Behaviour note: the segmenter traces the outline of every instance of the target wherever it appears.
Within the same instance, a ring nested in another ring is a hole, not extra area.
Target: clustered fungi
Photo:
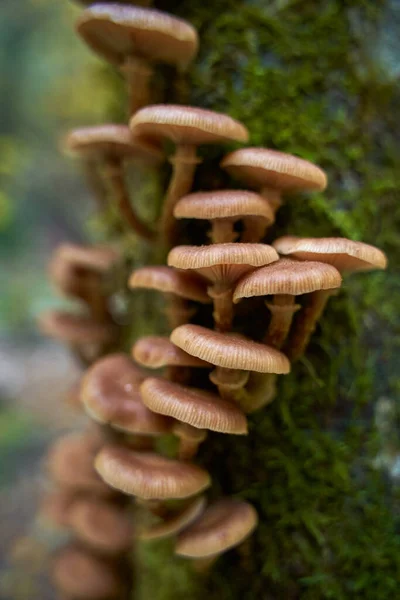
[[[121,223],[146,242],[158,244],[168,255],[167,264],[140,266],[129,277],[128,288],[155,290],[162,293],[171,337],[146,336],[133,343],[132,358],[121,352],[120,332],[113,316],[113,273],[121,261],[120,253],[108,247],[60,246],[51,262],[50,276],[59,291],[81,302],[85,311],[78,315],[51,311],[40,318],[41,331],[70,345],[87,369],[70,394],[70,401],[83,409],[94,422],[84,433],[65,436],[52,447],[46,464],[55,488],[45,496],[40,513],[42,519],[68,531],[68,544],[58,552],[53,564],[53,581],[63,597],[95,599],[126,597],[134,583],[132,552],[134,544],[167,537],[175,538],[175,554],[192,559],[198,568],[208,567],[221,553],[240,544],[257,526],[257,513],[251,505],[238,498],[220,498],[208,503],[204,493],[212,484],[212,474],[194,462],[200,445],[206,442],[208,431],[234,435],[247,435],[247,414],[262,409],[275,398],[278,376],[290,372],[290,363],[301,358],[328,300],[342,285],[341,273],[386,268],[385,254],[369,245],[340,238],[313,239],[285,236],[268,245],[263,241],[286,194],[324,190],[327,178],[321,169],[301,158],[264,148],[240,148],[226,155],[219,166],[251,190],[227,189],[192,192],[198,162],[197,146],[248,141],[246,126],[228,116],[196,107],[161,104],[151,105],[153,63],[166,62],[182,73],[198,51],[197,33],[188,23],[155,10],[102,2],[83,10],[76,31],[93,50],[120,69],[127,82],[130,125],[104,125],[75,130],[66,137],[65,148],[81,159],[101,211],[110,203],[120,214]],[[153,228],[139,217],[125,177],[125,163],[160,165],[165,158],[164,142],[175,144],[171,175],[159,223]],[[209,245],[183,245],[179,219],[210,221]],[[265,310],[265,325],[252,340],[251,298],[264,298],[255,310]],[[172,434],[178,441],[175,458],[160,452],[159,437]]]

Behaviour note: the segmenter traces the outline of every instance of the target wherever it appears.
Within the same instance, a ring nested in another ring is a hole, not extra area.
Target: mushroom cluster
[[[58,487],[45,498],[40,517],[74,533],[74,540],[56,556],[53,572],[56,584],[66,597],[87,598],[120,597],[125,585],[130,585],[132,566],[126,556],[134,538],[142,542],[173,536],[176,555],[192,559],[198,568],[208,567],[219,555],[241,543],[257,527],[256,509],[240,497],[214,498],[211,473],[195,462],[198,451],[212,434],[248,435],[248,414],[267,406],[276,396],[279,375],[289,374],[292,363],[302,357],[330,296],[342,286],[342,273],[386,267],[386,258],[381,251],[369,245],[340,238],[313,239],[288,236],[270,241],[270,228],[285,197],[298,192],[324,191],[328,181],[323,170],[302,158],[267,148],[241,147],[226,154],[218,166],[232,177],[231,189],[202,190],[196,170],[205,147],[247,143],[250,134],[244,125],[230,116],[197,107],[158,103],[153,84],[155,64],[166,63],[182,74],[198,50],[198,35],[190,24],[159,11],[126,3],[99,2],[84,9],[77,23],[77,32],[89,47],[119,70],[126,81],[129,99],[129,124],[102,125],[75,130],[65,138],[65,149],[82,160],[101,211],[111,207],[119,216],[120,225],[157,248],[153,256],[168,255],[164,264],[137,265],[127,280],[129,290],[144,289],[162,294],[169,335],[153,335],[134,340],[130,356],[117,340],[106,281],[119,256],[112,250],[98,246],[90,248],[64,245],[56,253],[49,272],[59,291],[84,303],[86,314],[77,316],[59,312],[46,313],[40,320],[42,331],[72,346],[88,367],[71,398],[95,423],[95,428],[80,436],[68,436],[53,446],[48,459],[49,474]],[[172,167],[158,224],[144,221],[127,182],[127,164],[157,166],[167,159]],[[200,245],[188,245],[180,219],[196,230]],[[162,436],[174,439],[174,454],[163,451]],[[208,220],[210,232],[201,240],[202,228],[195,225]],[[234,189],[234,180],[250,189]]]

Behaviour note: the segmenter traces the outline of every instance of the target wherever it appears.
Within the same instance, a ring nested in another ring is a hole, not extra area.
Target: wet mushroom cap
[[[300,191],[325,190],[327,183],[327,179],[324,171],[312,163],[308,161],[292,155],[265,148],[253,148],[240,149],[228,154],[221,163],[221,167],[226,170],[234,177],[252,186],[276,188],[288,192]]]
[[[153,453],[141,452],[136,452],[117,445],[110,445],[103,448],[96,458],[95,468],[107,484],[125,493],[137,496],[144,499],[174,499],[190,497],[209,487],[211,482],[209,474],[203,469],[190,463],[169,459]]]
[[[174,210],[174,215],[176,218],[199,219],[211,220],[225,218],[238,218],[248,216],[257,216],[272,224],[274,220],[274,216],[270,206],[264,197],[252,192],[237,190],[226,190],[222,191],[217,191],[199,192],[190,194],[181,198],[177,203]]]
[[[290,372],[290,364],[286,356],[274,348],[253,341],[234,334],[227,334],[218,332],[196,325],[189,324],[177,327],[171,334],[171,339],[175,344],[191,354],[209,362],[214,365],[225,368],[268,373],[285,374]]]
[[[188,526],[200,517],[204,510],[206,505],[206,501],[204,496],[199,496],[193,500],[185,507],[176,514],[168,517],[163,521],[141,531],[138,536],[140,540],[150,540],[166,538],[177,534]]]
[[[168,366],[197,367],[211,367],[208,363],[188,354],[173,344],[167,337],[155,336],[147,336],[139,339],[134,345],[132,349],[132,357],[140,364],[149,368],[156,369]]]
[[[240,500],[228,499],[222,499],[207,508],[201,517],[179,535],[175,549],[177,555],[195,558],[202,558],[215,556],[239,544],[250,535],[257,525],[258,517],[254,508],[249,504]]]
[[[246,142],[248,138],[248,132],[244,125],[227,115],[195,107],[178,105],[164,105],[160,104],[143,108],[134,115],[130,122],[130,128],[135,137],[142,139],[159,142],[162,138],[167,138],[177,144],[195,145],[221,143],[231,141]]]
[[[184,386],[163,379],[147,378],[141,386],[141,391],[144,402],[152,411],[173,417],[177,420],[195,427],[225,433],[241,435],[247,433],[247,421],[245,416],[238,406],[212,393]]]
[[[342,279],[336,268],[329,264],[312,261],[303,262],[289,259],[280,259],[280,260],[243,276],[236,286],[234,293],[234,302],[238,302],[242,298],[280,294],[291,295],[301,295],[320,290],[334,289],[340,287]]]
[[[134,364],[130,358],[123,354],[114,354],[99,360],[87,371],[82,383],[81,396],[86,412],[97,422],[110,424],[113,428],[128,432],[145,435],[158,435],[168,432],[172,426],[171,420],[153,413],[143,404],[138,385],[145,379],[146,374]]]
[[[62,311],[49,311],[40,315],[38,319],[39,330],[44,334],[48,336],[68,343],[77,344],[104,343],[111,341],[114,337],[115,333],[115,328],[111,325],[99,323],[94,319],[88,316],[72,314]]]
[[[345,238],[298,238],[294,236],[283,236],[275,241],[273,245],[280,254],[287,255],[302,260],[317,260],[332,265],[342,272],[346,272],[363,271],[377,269],[385,269],[387,265],[387,259],[384,253],[374,246],[360,242],[349,240]]]
[[[108,61],[117,65],[122,65],[126,56],[136,56],[151,61],[158,61],[184,68],[189,64],[196,54],[198,49],[198,36],[196,30],[186,21],[157,10],[141,8],[133,6],[122,6],[115,3],[109,4],[94,4],[84,11],[78,20],[76,27],[79,34],[93,50]]]
[[[165,293],[173,294],[191,300],[203,303],[209,303],[210,299],[207,294],[206,283],[201,277],[195,274],[182,271],[166,266],[149,266],[136,269],[129,278],[128,286],[132,289],[140,288],[149,289],[153,289]]]

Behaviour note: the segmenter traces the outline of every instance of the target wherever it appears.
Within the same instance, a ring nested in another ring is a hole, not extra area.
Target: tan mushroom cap
[[[328,264],[314,261],[306,262],[288,259],[282,259],[268,266],[244,275],[237,285],[233,297],[235,303],[242,298],[280,294],[291,295],[301,295],[320,290],[334,289],[340,287],[342,279],[336,268]]]
[[[189,64],[196,54],[198,49],[198,36],[196,31],[190,24],[183,20],[157,10],[135,7],[121,6],[115,3],[108,4],[94,4],[83,12],[76,25],[78,33],[93,50],[108,61],[120,66],[128,56],[138,56],[149,61],[157,61],[175,65],[184,68]]]
[[[168,366],[197,367],[211,367],[208,363],[188,354],[173,344],[167,337],[155,336],[146,336],[138,340],[134,345],[132,349],[132,355],[135,361],[144,366],[149,368],[156,369]]]
[[[230,141],[246,142],[248,138],[248,132],[244,125],[227,115],[195,107],[178,105],[164,105],[160,104],[146,107],[139,110],[132,118],[130,122],[130,127],[134,137],[157,142],[165,138],[169,139],[178,144],[196,145],[222,143]]]
[[[140,387],[144,403],[154,412],[173,417],[177,420],[197,428],[238,435],[247,434],[247,421],[245,416],[238,406],[212,393],[188,387],[162,379],[147,378]]]
[[[175,344],[191,354],[209,362],[214,365],[229,369],[234,369],[268,373],[285,374],[290,372],[290,364],[286,356],[274,348],[253,341],[234,334],[227,334],[218,332],[196,325],[189,324],[177,327],[171,334],[171,339]]]
[[[211,281],[229,284],[234,283],[245,273],[254,268],[266,265],[279,259],[276,250],[267,244],[249,243],[221,243],[204,246],[177,246],[170,251],[167,261],[170,266],[182,269],[193,269]]]
[[[110,598],[115,598],[121,591],[121,587],[120,578],[113,562],[102,558],[97,557],[87,551],[76,546],[72,546],[64,549],[57,555],[52,564],[52,578],[57,589],[68,596],[77,600],[86,600],[89,598],[95,600],[107,600]]]
[[[172,426],[171,420],[151,412],[143,403],[139,391],[139,386],[145,377],[145,373],[135,365],[129,357],[123,354],[114,354],[99,360],[88,370],[83,380],[81,395],[86,412],[97,422],[110,424],[117,429],[127,432],[145,435],[158,435],[168,432]]]
[[[354,241],[344,238],[300,238],[293,236],[283,236],[275,241],[273,244],[276,250],[281,254],[288,255],[301,260],[317,260],[332,265],[342,272],[347,272],[363,271],[377,269],[385,269],[387,265],[387,259],[384,253],[374,246],[360,242]]]
[[[321,190],[326,189],[327,179],[324,171],[312,163],[308,161],[292,155],[265,148],[250,147],[237,150],[227,155],[221,163],[221,167],[226,170],[234,177],[254,187],[270,187],[279,189],[285,192]]]
[[[107,553],[118,553],[128,549],[132,543],[134,534],[132,518],[118,506],[107,501],[91,498],[83,498],[76,501],[70,511],[70,525],[79,540],[91,546],[97,550]]]
[[[115,335],[115,331],[114,327],[108,324],[99,323],[94,319],[88,316],[73,314],[62,311],[47,311],[39,316],[38,321],[38,325],[41,332],[48,336],[64,342],[75,344],[103,343],[111,341]]]
[[[46,494],[40,504],[38,516],[40,523],[45,526],[49,525],[53,527],[65,528],[69,527],[69,521],[71,510],[73,503],[77,500],[78,496],[76,492],[69,489],[60,488],[47,493]]]
[[[54,254],[54,259],[59,259],[74,267],[101,273],[107,272],[119,259],[119,253],[112,248],[105,246],[88,246],[66,243],[62,243],[56,250]]]
[[[270,206],[266,199],[260,195],[253,192],[238,190],[225,190],[221,191],[213,191],[192,193],[181,198],[177,203],[174,210],[174,215],[176,218],[199,219],[211,220],[225,218],[238,218],[248,216],[256,216],[271,224],[274,220],[274,216]]]
[[[137,496],[144,499],[176,499],[190,497],[209,487],[211,482],[209,474],[203,469],[191,463],[174,460],[152,453],[132,451],[123,446],[111,445],[103,448],[96,458],[95,468],[107,484],[125,493]]]
[[[139,532],[139,539],[148,541],[156,539],[161,539],[173,536],[177,534],[188,526],[200,517],[204,510],[206,505],[206,500],[204,496],[200,496],[192,500],[191,500],[187,506],[182,509],[176,514],[169,516],[162,522],[158,523]]]
[[[136,269],[129,278],[128,286],[132,289],[140,288],[157,290],[163,293],[172,294],[191,300],[203,303],[209,303],[210,299],[207,294],[206,283],[203,279],[195,274],[182,271],[166,266],[149,266]]]
[[[257,525],[258,517],[254,507],[243,501],[231,499],[222,499],[207,508],[203,515],[179,535],[175,549],[175,553],[179,555],[194,558],[202,558],[216,556],[239,544],[251,534]]]

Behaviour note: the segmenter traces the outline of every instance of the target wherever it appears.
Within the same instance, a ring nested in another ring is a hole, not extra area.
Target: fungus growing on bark
[[[166,538],[174,536],[183,530],[200,517],[204,510],[206,505],[206,501],[204,496],[200,496],[192,500],[192,498],[187,505],[171,514],[168,514],[161,522],[146,528],[139,532],[138,536],[140,540],[148,541]]]
[[[190,497],[206,489],[211,483],[209,474],[203,469],[190,463],[169,459],[153,453],[135,452],[122,446],[111,445],[104,447],[96,457],[95,466],[96,470],[108,485],[130,495],[134,495],[147,500],[177,499]]]
[[[105,59],[119,68],[126,80],[128,89],[130,114],[134,114],[139,109],[149,103],[150,95],[150,81],[152,74],[152,64],[159,62],[176,66],[180,71],[184,71],[197,53],[198,45],[197,31],[186,21],[157,10],[111,4],[94,4],[82,12],[77,22],[77,31],[91,49]]]
[[[197,146],[211,144],[221,144],[231,141],[246,142],[248,138],[248,131],[242,124],[228,116],[223,114],[195,107],[175,105],[157,105],[147,107],[138,111],[131,120],[130,126],[135,138],[143,139],[158,143],[166,138],[176,144],[176,150],[170,161],[173,166],[173,172],[164,201],[161,222],[161,229],[166,243],[171,246],[175,243],[176,229],[173,213],[176,204],[179,199],[190,192],[192,187],[196,166],[200,161],[197,155]]]
[[[292,155],[265,148],[248,147],[234,151],[226,156],[221,163],[221,167],[229,172],[232,176],[257,189],[269,201],[272,211],[275,212],[282,205],[282,194],[303,191],[321,191],[326,188],[327,180],[325,173],[319,167],[308,161]]]
[[[225,190],[221,191],[198,192],[182,197],[175,206],[174,213],[175,218],[210,220],[212,226],[210,238],[213,244],[235,242],[237,235],[234,230],[235,223],[242,220],[244,224],[244,230],[241,238],[241,242],[257,242],[264,236],[266,228],[274,221],[274,215],[268,202],[260,195],[253,192],[238,190]]]
[[[179,269],[194,270],[208,280],[211,284],[208,288],[208,295],[212,298],[214,305],[214,314],[215,324],[218,331],[228,331],[232,328],[233,312],[233,301],[232,297],[234,287],[239,278],[247,272],[275,261],[279,258],[277,252],[270,246],[263,244],[226,243],[206,246],[178,246],[172,249],[168,256],[168,264]]]

